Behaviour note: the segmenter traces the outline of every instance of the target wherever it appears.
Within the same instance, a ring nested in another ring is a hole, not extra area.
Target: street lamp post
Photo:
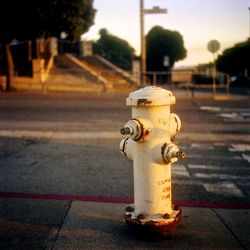
[[[140,69],[140,86],[142,86],[144,82],[146,69],[146,40],[144,34],[144,0],[140,0],[140,24],[141,48],[141,52]]]
[[[140,27],[141,51],[140,70],[140,86],[142,86],[145,82],[146,64],[146,39],[144,33],[144,15],[147,14],[160,14],[167,13],[167,9],[164,9],[157,6],[155,6],[151,9],[144,9],[144,0],[140,0]]]

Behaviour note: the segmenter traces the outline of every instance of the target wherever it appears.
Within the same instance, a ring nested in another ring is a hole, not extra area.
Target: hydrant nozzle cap
[[[126,100],[126,105],[129,106],[159,106],[170,105],[175,104],[175,98],[172,93],[172,92],[156,86],[147,86],[147,87],[140,89],[129,94],[129,95]]]

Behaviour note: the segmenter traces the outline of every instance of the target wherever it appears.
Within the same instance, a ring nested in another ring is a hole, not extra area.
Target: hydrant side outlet
[[[125,210],[125,219],[127,223],[140,231],[149,232],[161,236],[169,235],[180,221],[181,217],[181,210],[172,204],[171,166],[171,164],[185,157],[184,152],[180,152],[177,146],[173,143],[173,139],[176,133],[178,133],[181,127],[181,122],[179,117],[175,114],[170,114],[170,105],[175,104],[175,98],[171,92],[161,88],[153,86],[149,86],[131,93],[126,100],[127,106],[132,106],[132,119],[127,122],[121,130],[121,133],[127,137],[120,142],[120,151],[129,159],[133,161],[134,181],[134,204]]]

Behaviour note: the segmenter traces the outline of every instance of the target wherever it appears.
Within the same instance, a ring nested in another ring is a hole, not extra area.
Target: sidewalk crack
[[[231,234],[233,237],[238,243],[242,248],[243,250],[247,250],[247,249],[241,242],[236,235],[231,229],[227,223],[225,221],[220,215],[214,208],[211,208],[211,209],[215,214],[220,219],[223,224]]]
[[[52,244],[51,245],[50,250],[53,250],[55,246],[55,244],[59,236],[60,232],[62,228],[66,218],[68,214],[72,204],[72,201],[70,201],[68,206],[67,207],[61,223],[58,228],[54,239]],[[46,248],[47,250],[47,247]]]

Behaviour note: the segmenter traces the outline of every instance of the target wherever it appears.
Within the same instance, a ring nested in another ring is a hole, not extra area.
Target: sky
[[[208,41],[215,40],[219,41],[221,47],[217,54],[222,54],[224,49],[231,47],[236,43],[244,41],[250,36],[250,13],[249,9],[250,5],[250,0],[144,0],[144,9],[150,9],[154,6],[158,6],[167,9],[167,14],[149,14],[145,15],[144,22],[145,35],[153,27],[157,25],[166,29],[178,31],[183,37],[184,41],[184,45],[187,50],[187,56],[184,60],[177,62],[175,66],[190,66],[209,62],[213,60],[213,55],[207,49]],[[140,55],[140,0],[94,0],[94,6],[96,10],[95,23],[86,34],[82,36],[83,39],[92,40],[97,40],[99,37],[99,29],[106,28],[108,32],[125,40],[135,49],[137,55]]]

